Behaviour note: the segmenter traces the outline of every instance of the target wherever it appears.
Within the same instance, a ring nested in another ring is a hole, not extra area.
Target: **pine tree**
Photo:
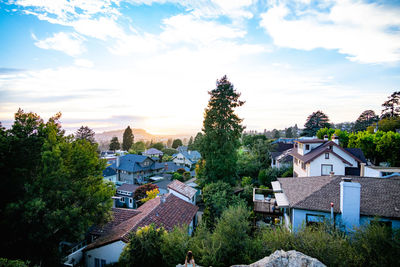
[[[110,144],[109,149],[114,151],[120,149],[120,144],[118,140],[118,137],[113,137],[111,140]]]
[[[188,143],[188,149],[191,150],[192,150],[193,141],[193,137],[191,136]]]
[[[391,96],[387,97],[390,98],[382,104],[383,109],[382,112],[381,118],[396,117],[400,116],[400,91],[396,92],[394,92]]]
[[[95,140],[95,132],[87,126],[82,126],[76,131],[75,135],[75,139],[78,140],[86,140],[90,142],[92,144],[96,143]]]
[[[123,138],[122,147],[123,150],[128,151],[132,146],[134,142],[134,136],[130,127],[129,125],[125,130],[123,134]]]
[[[302,135],[307,136],[315,136],[318,130],[322,128],[330,128],[330,126],[329,119],[327,115],[321,111],[316,111],[318,112],[314,112],[310,115],[309,115],[305,124],[305,128],[303,131]]]
[[[203,124],[203,129],[204,134],[200,148],[200,153],[205,161],[204,178],[204,183],[223,181],[234,184],[237,177],[237,150],[240,146],[240,138],[244,128],[241,124],[242,120],[234,113],[234,109],[243,105],[245,102],[239,100],[240,94],[234,88],[225,75],[216,83],[217,88],[209,92],[210,98],[205,113]]]
[[[357,120],[356,120],[354,128],[355,128],[355,131],[363,131],[367,129],[367,127],[371,125],[379,120],[379,118],[375,113],[373,110],[365,110],[365,111],[361,113]]]

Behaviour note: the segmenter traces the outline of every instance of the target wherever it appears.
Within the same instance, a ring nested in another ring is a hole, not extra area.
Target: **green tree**
[[[187,251],[190,250],[190,243],[191,239],[188,233],[188,226],[183,226],[181,227],[175,227],[172,231],[167,234],[163,235],[163,241],[161,247],[161,252],[166,266],[174,267],[179,264],[183,262],[186,256]]]
[[[20,109],[15,115],[15,120],[10,130],[1,132],[2,144],[0,148],[0,170],[3,176],[0,180],[0,219],[0,234],[4,238],[0,246],[3,256],[10,258],[19,258],[23,260],[30,260],[33,264],[39,263],[43,266],[55,266],[59,264],[60,258],[58,247],[61,241],[76,242],[84,239],[84,234],[92,225],[104,222],[110,217],[109,213],[112,203],[111,197],[115,192],[114,185],[103,182],[102,173],[106,163],[98,158],[97,149],[97,144],[92,144],[86,140],[76,140],[71,136],[65,136],[59,121],[61,114],[57,114],[45,123],[37,114],[24,112]]]
[[[388,118],[381,119],[378,123],[378,129],[382,131],[387,132],[391,131],[395,132],[400,129],[400,117],[386,117]]]
[[[172,144],[172,148],[176,149],[180,146],[183,146],[182,140],[180,139],[174,139]]]
[[[188,149],[190,150],[194,150],[192,149],[193,141],[193,137],[191,136],[188,143]]]
[[[153,148],[157,149],[161,151],[164,149],[164,144],[162,142],[158,142],[153,144],[152,143],[151,148]]]
[[[140,228],[135,233],[131,234],[130,239],[128,245],[124,249],[120,256],[119,261],[119,265],[124,267],[137,266],[155,266],[153,267],[165,266],[161,249],[163,242],[164,236],[168,234],[164,228],[158,228],[153,224]]]
[[[146,146],[144,142],[143,141],[139,141],[133,144],[131,150],[130,148],[129,153],[134,154],[140,154],[146,150]]]
[[[329,140],[331,140],[332,135],[335,134],[339,139],[339,144],[343,147],[345,148],[348,147],[349,137],[349,133],[346,131],[345,131],[338,129],[326,128],[322,128],[321,130],[320,128],[316,134],[316,136],[320,139],[324,139],[325,135],[327,135]]]
[[[224,181],[233,185],[236,181],[237,175],[236,167],[237,163],[237,150],[240,146],[240,138],[244,128],[241,124],[242,120],[234,113],[234,109],[243,105],[245,103],[239,100],[240,94],[234,88],[225,75],[216,84],[217,88],[209,92],[210,98],[205,113],[203,124],[203,129],[204,135],[201,144],[200,152],[205,162],[205,170],[204,177],[207,182]]]
[[[75,135],[75,139],[78,140],[86,140],[92,144],[96,143],[95,138],[95,132],[87,126],[82,126],[76,131]]]
[[[167,148],[165,148],[161,150],[164,154],[165,155],[167,155],[172,156],[172,155],[177,153],[179,152],[175,149]]]
[[[203,138],[203,134],[200,132],[198,132],[195,137],[192,145],[190,149],[193,150],[200,150],[202,138]]]
[[[154,184],[150,183],[139,186],[135,191],[133,197],[136,202],[139,203],[141,199],[143,199],[147,197],[147,192],[149,192],[153,190],[159,190],[158,186]]]
[[[280,138],[280,134],[278,130],[277,129],[273,129],[272,133],[273,137],[273,138],[277,139]]]
[[[109,149],[115,151],[120,149],[120,144],[118,140],[118,137],[113,137],[111,140],[110,144]]]
[[[131,128],[128,126],[125,130],[123,134],[123,137],[122,148],[124,151],[128,151],[132,146],[134,142],[134,136]],[[112,150],[114,150],[113,148]]]
[[[367,129],[367,127],[375,123],[379,120],[379,118],[375,113],[373,110],[364,110],[366,111],[362,112],[356,121],[354,127],[355,131],[363,131]]]
[[[388,97],[389,99],[382,104],[383,109],[381,113],[381,118],[396,117],[400,116],[400,91],[398,91],[393,93]]]
[[[321,111],[316,111],[309,115],[306,122],[304,126],[305,127],[303,131],[302,135],[309,136],[315,136],[318,130],[322,128],[330,128],[330,126],[329,119],[327,115]]]
[[[285,134],[286,138],[292,138],[294,137],[293,133],[293,129],[294,128],[290,127],[285,130]]]

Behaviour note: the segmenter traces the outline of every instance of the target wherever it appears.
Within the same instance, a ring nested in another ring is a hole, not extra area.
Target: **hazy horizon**
[[[9,127],[18,108],[35,112],[45,119],[61,111],[63,128],[72,133],[83,124],[99,132],[122,129],[128,125],[159,135],[195,133],[201,130],[204,110],[209,98],[207,91],[214,89],[216,80],[226,74],[246,102],[237,112],[248,130],[283,129],[297,124],[301,129],[308,115],[317,110],[325,112],[333,123],[353,121],[365,110],[371,109],[380,114],[382,104],[391,93],[400,89],[400,3],[396,1],[368,1],[334,0],[327,1],[249,0],[228,1],[224,0],[179,1],[173,0],[121,0],[49,1],[16,0],[0,2],[0,29],[2,33],[0,45],[0,120],[4,126]]]

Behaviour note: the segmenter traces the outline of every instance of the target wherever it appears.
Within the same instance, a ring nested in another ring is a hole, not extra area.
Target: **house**
[[[306,177],[284,178],[280,178],[272,184],[278,208],[283,210],[286,226],[296,231],[303,223],[307,225],[318,224],[325,220],[344,226],[348,230],[361,225],[368,223],[376,217],[383,223],[389,225],[394,228],[400,228],[400,177],[394,177],[383,179],[379,178],[348,176],[331,176]]]
[[[177,172],[178,169],[182,169],[182,168],[186,171],[190,171],[190,168],[186,167],[187,166],[182,166],[178,165],[174,162],[173,161],[170,161],[166,162],[158,163],[157,162],[158,166],[162,166],[164,168],[163,172],[169,173],[168,172],[174,173],[172,172]]]
[[[293,165],[293,158],[291,154],[293,147],[282,152],[272,152],[270,153],[271,157],[271,167],[281,168],[285,167],[289,167]]]
[[[143,151],[142,155],[150,157],[154,157],[159,158],[163,156],[163,152],[155,148],[149,148],[151,149],[147,149],[144,153]]]
[[[103,171],[103,176],[104,180],[109,181],[115,183],[116,183],[116,173],[115,169],[114,169],[109,166],[104,170]]]
[[[186,184],[177,180],[172,181],[168,186],[169,193],[173,194],[181,199],[193,204],[197,203],[196,202],[196,196],[197,190]]]
[[[167,231],[171,231],[176,226],[185,225],[189,225],[189,234],[191,234],[196,224],[196,215],[198,207],[183,200],[172,194],[168,194],[163,196],[152,199],[148,201],[137,209],[136,213],[122,212],[124,215],[119,216],[96,232],[98,237],[83,250],[85,262],[86,266],[90,267],[101,266],[117,262],[122,251],[129,241],[130,234],[135,232],[139,227],[143,227],[154,223],[156,227],[164,227]],[[123,219],[120,217],[126,217]]]
[[[342,148],[339,144],[339,139],[333,134],[331,142],[326,137],[324,140],[320,139],[300,139],[295,142],[294,147],[290,153],[293,157],[293,176],[298,177],[319,176],[328,175],[332,172],[338,175],[360,175],[361,164],[366,164],[366,160],[361,149],[355,148]]]
[[[189,150],[186,152],[183,151],[173,155],[173,162],[178,165],[181,166],[188,166],[189,168],[193,167],[191,166],[197,163],[197,162],[201,157],[200,153],[197,151],[193,151]]]
[[[136,208],[136,204],[134,198],[134,193],[139,186],[138,185],[130,184],[125,183],[117,188],[115,197],[113,197],[115,205],[114,204],[115,207],[126,208],[132,208],[130,209]]]
[[[109,166],[117,171],[117,182],[132,184],[139,184],[144,183],[146,178],[152,175],[158,174],[163,172],[163,167],[155,162],[154,160],[149,157],[141,155],[132,154],[128,154],[121,157],[117,157],[116,162]]]

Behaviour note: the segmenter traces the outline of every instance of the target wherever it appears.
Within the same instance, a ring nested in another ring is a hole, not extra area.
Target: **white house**
[[[293,158],[291,154],[293,148],[290,148],[290,149],[280,152],[272,152],[270,153],[271,157],[271,167],[280,168],[293,166]]]
[[[333,135],[332,137],[332,141],[317,139],[308,139],[302,140],[302,139],[295,141],[294,147],[290,153],[293,157],[293,173],[294,177],[299,177],[320,176],[329,175],[332,171],[337,175],[360,175],[360,168],[362,163],[366,164],[366,160],[361,150],[357,148],[342,148],[339,144],[339,139]]]
[[[173,155],[173,162],[178,165],[181,166],[187,166],[191,169],[192,165],[196,164],[197,162],[201,157],[200,153],[197,151],[190,151],[190,150],[186,152],[184,151],[182,151],[178,153]]]
[[[181,199],[193,204],[197,203],[196,202],[196,196],[197,190],[190,186],[177,180],[172,181],[168,186],[169,193],[173,194]]]
[[[273,183],[273,187],[278,207],[283,209],[286,225],[295,231],[300,228],[303,224],[308,225],[317,224],[327,220],[339,225],[344,225],[348,231],[353,228],[369,222],[378,216],[381,222],[395,228],[400,228],[400,194],[398,193],[400,188],[400,177],[395,177],[384,179],[376,178],[336,176],[320,176],[314,177],[278,178],[278,182]]]
[[[144,153],[143,151],[142,155],[150,157],[161,157],[163,156],[163,152],[155,148],[149,148],[151,149],[147,149]]]
[[[141,206],[136,210],[128,210],[131,212],[120,212],[121,216],[114,216],[114,220],[110,222],[103,227],[96,230],[93,235],[96,239],[83,250],[84,253],[85,265],[89,267],[105,266],[105,264],[109,264],[117,262],[124,248],[129,241],[130,234],[136,231],[139,227],[143,227],[153,223],[158,227],[164,227],[167,231],[171,231],[175,226],[182,225],[188,225],[190,235],[196,224],[196,215],[198,207],[183,200],[172,194],[168,194],[151,200]]]

